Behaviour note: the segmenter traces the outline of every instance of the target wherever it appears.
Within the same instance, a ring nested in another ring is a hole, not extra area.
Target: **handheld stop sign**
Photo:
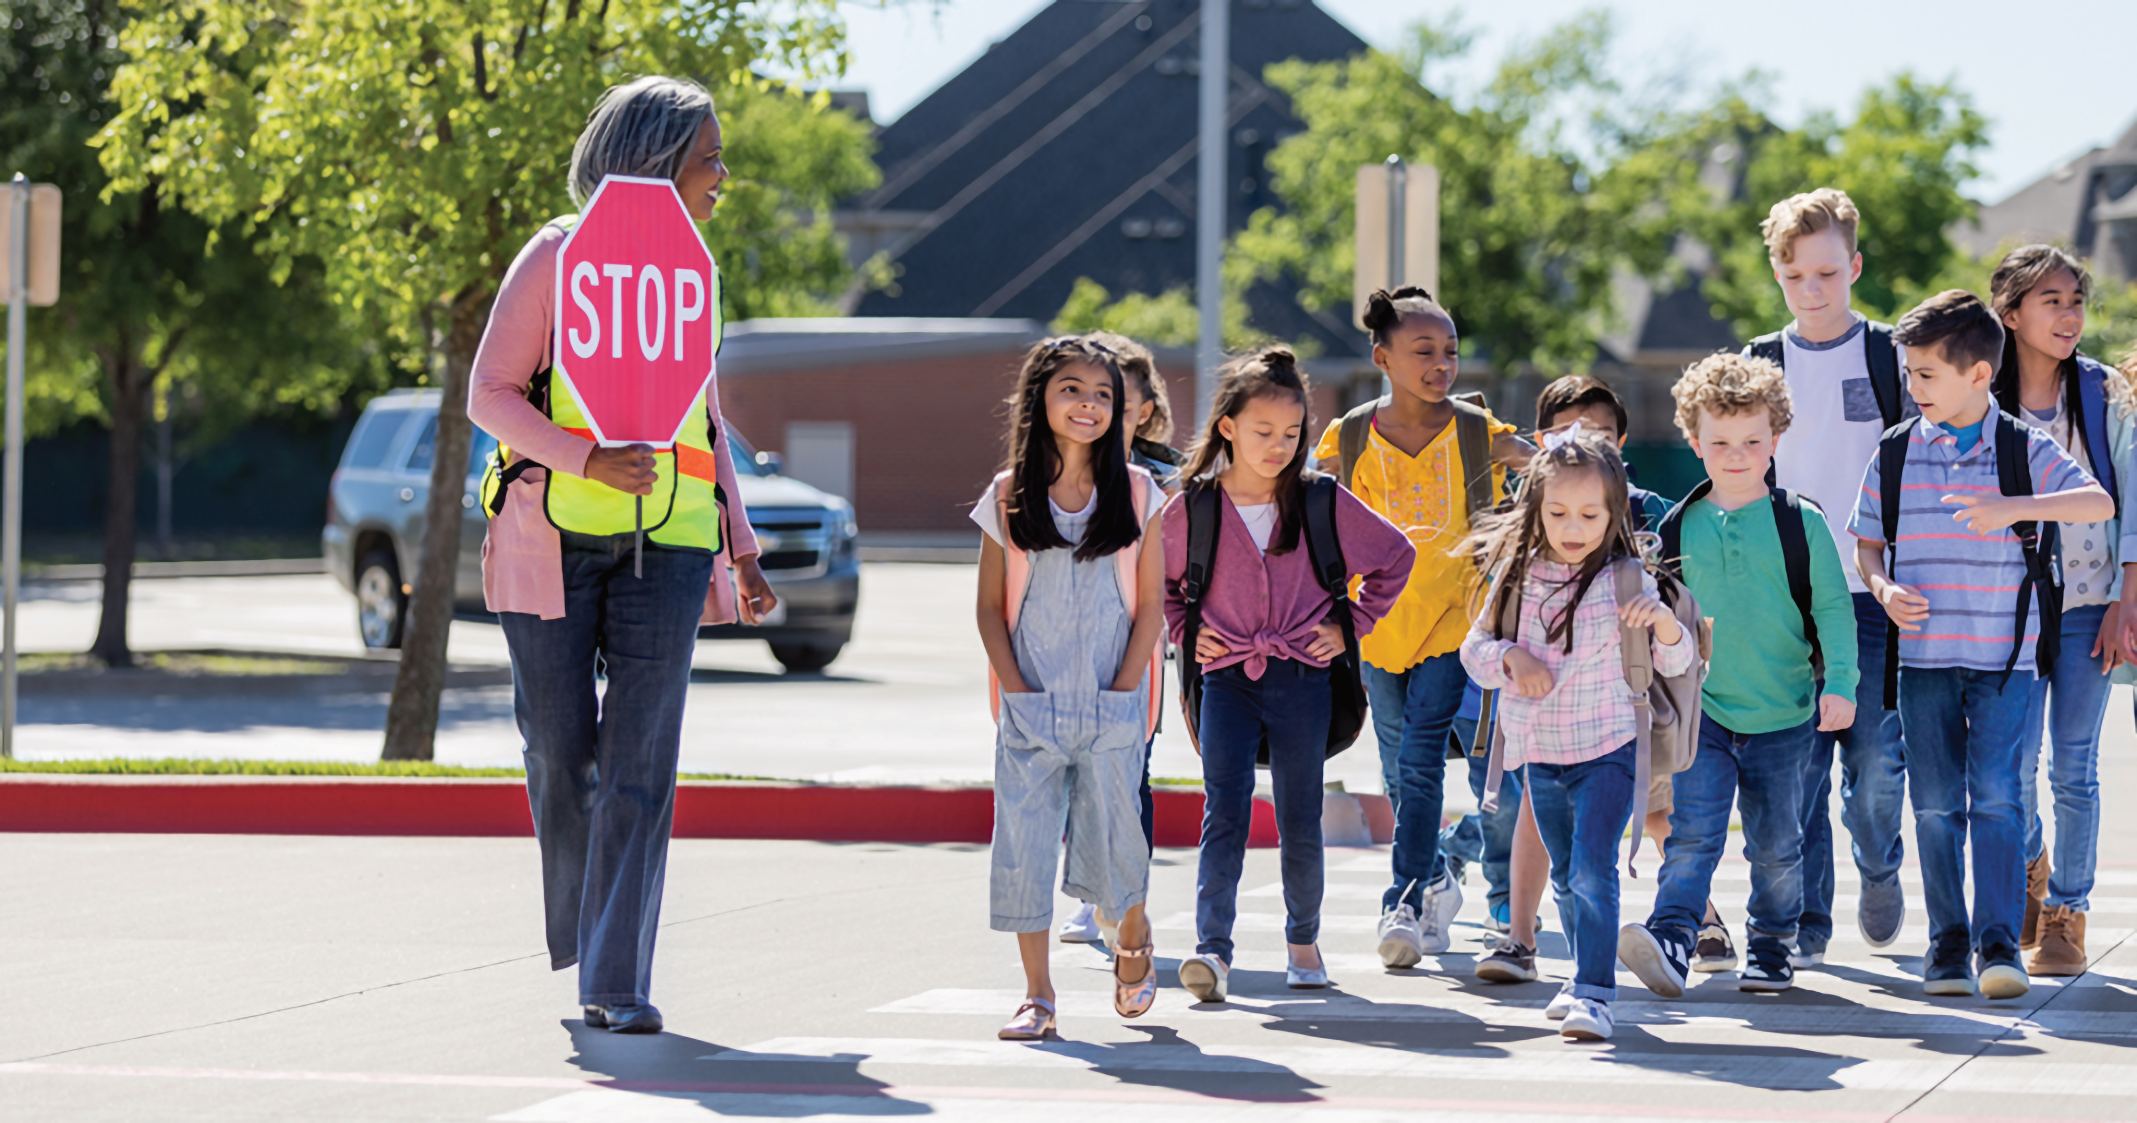
[[[556,257],[553,371],[589,423],[591,438],[604,448],[644,443],[658,450],[672,450],[713,377],[719,316],[717,279],[712,258],[673,184],[665,179],[605,176]],[[642,574],[643,497],[637,497],[637,552],[633,572]]]

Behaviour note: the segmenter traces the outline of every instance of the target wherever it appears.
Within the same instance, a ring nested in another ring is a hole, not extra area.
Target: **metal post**
[[[1229,188],[1229,151],[1227,118],[1229,83],[1229,30],[1230,0],[1204,0],[1201,4],[1196,282],[1199,317],[1196,408],[1197,422],[1206,419],[1215,393],[1216,372],[1223,358],[1222,322],[1223,298],[1221,274]]]
[[[17,713],[17,668],[16,627],[20,563],[20,515],[26,310],[29,300],[30,183],[18,172],[10,185],[10,261],[6,263],[9,305],[9,327],[5,417],[4,491],[0,491],[0,585],[4,585],[4,623],[0,623],[0,758],[13,758],[13,735]]]
[[[1388,196],[1388,278],[1386,288],[1391,294],[1406,282],[1406,264],[1405,260],[1406,232],[1405,225],[1407,197],[1406,187],[1407,171],[1405,163],[1399,155],[1392,154],[1384,161],[1389,171]]]

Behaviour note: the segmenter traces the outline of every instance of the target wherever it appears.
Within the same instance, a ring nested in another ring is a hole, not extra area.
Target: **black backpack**
[[[1800,613],[1805,638],[1810,647],[1814,674],[1821,682],[1824,677],[1822,647],[1812,609],[1813,597],[1810,570],[1810,555],[1803,510],[1807,506],[1823,515],[1823,511],[1812,500],[1786,489],[1771,487],[1771,500],[1791,598]],[[1657,529],[1661,544],[1661,562],[1670,574],[1682,581],[1681,548],[1682,519],[1689,506],[1712,492],[1712,483],[1709,479],[1700,483],[1666,515]]]
[[[2009,528],[2020,543],[2025,571],[2016,599],[2014,641],[2003,673],[2008,679],[2024,649],[2030,605],[2037,600],[2040,612],[2039,637],[2046,642],[2036,643],[2036,672],[2044,678],[2052,672],[2056,645],[2051,638],[2059,635],[2063,592],[2054,562],[2058,549],[2058,523],[2022,521]],[[1888,574],[1896,581],[1898,527],[1904,468],[1914,421],[1894,425],[1881,439],[1878,456],[1882,531],[1886,542]],[[2035,494],[2028,458],[2028,427],[2000,409],[1992,415],[2000,494],[2007,496],[2029,496]],[[1897,709],[1899,629],[1888,621],[1885,674],[1885,709]]]
[[[1892,327],[1872,321],[1865,324],[1864,354],[1869,378],[1881,419],[1888,430],[1906,419],[1905,411],[1907,404],[1899,371],[1897,350]],[[1745,355],[1768,360],[1785,369],[1785,348],[1781,331],[1754,338],[1745,349]],[[1776,483],[1776,468],[1771,462],[1766,480],[1770,485]]]
[[[1334,476],[1309,471],[1304,478],[1304,536],[1318,584],[1330,593],[1344,637],[1344,651],[1330,662],[1331,716],[1325,755],[1330,758],[1351,746],[1362,731],[1367,709],[1358,639],[1348,593],[1349,573],[1334,526],[1338,487]],[[1222,514],[1220,486],[1213,481],[1199,481],[1187,487],[1188,555],[1180,590],[1186,609],[1179,659],[1182,706],[1189,734],[1199,747],[1199,711],[1203,693],[1203,673],[1194,653],[1202,621],[1201,600],[1210,588]],[[1266,738],[1256,754],[1256,764],[1265,768],[1271,763]]]

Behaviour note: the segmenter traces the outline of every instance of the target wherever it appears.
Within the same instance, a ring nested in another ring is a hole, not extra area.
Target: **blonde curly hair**
[[[1713,354],[1688,368],[1671,390],[1676,406],[1674,421],[1688,441],[1697,439],[1701,411],[1709,412],[1718,417],[1729,417],[1766,410],[1775,437],[1782,435],[1792,423],[1792,402],[1782,368],[1771,361],[1729,352]]]

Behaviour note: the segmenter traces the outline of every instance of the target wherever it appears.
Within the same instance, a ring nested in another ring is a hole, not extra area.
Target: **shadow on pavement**
[[[616,1090],[696,1102],[711,1116],[756,1115],[786,1117],[805,1113],[787,1097],[818,1096],[852,1100],[836,1109],[841,1113],[892,1116],[932,1114],[930,1105],[894,1098],[889,1084],[859,1074],[864,1055],[846,1055],[833,1059],[787,1060],[774,1056],[758,1056],[670,1031],[652,1035],[623,1035],[586,1027],[581,1019],[567,1018],[559,1023],[571,1037],[574,1053],[568,1060],[599,1083]],[[733,1103],[728,1096],[775,1096],[787,1102],[776,1104]],[[722,1060],[708,1060],[714,1054],[725,1054]]]

